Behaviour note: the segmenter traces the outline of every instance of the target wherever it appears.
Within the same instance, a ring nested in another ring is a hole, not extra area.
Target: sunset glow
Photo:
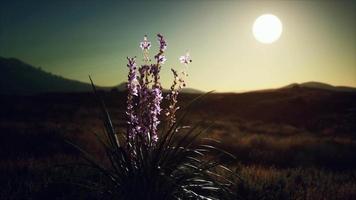
[[[55,74],[88,83],[88,74],[92,75],[97,84],[105,86],[117,85],[126,79],[126,56],[141,55],[139,44],[145,34],[154,46],[157,42],[153,38],[158,33],[165,34],[172,49],[166,55],[166,67],[162,69],[163,87],[170,87],[170,69],[181,66],[177,56],[188,50],[193,61],[187,69],[191,77],[187,80],[190,87],[206,91],[213,90],[224,92],[233,91],[242,91],[280,87],[295,82],[317,81],[337,85],[356,86],[356,28],[355,3],[351,1],[304,1],[300,3],[296,1],[227,1],[223,3],[215,1],[157,1],[154,5],[145,1],[114,1],[101,4],[94,1],[83,6],[79,1],[61,1],[54,4],[46,2],[34,5],[30,2],[14,3],[9,2],[0,8],[2,28],[0,35],[0,56],[16,58]],[[267,20],[267,28],[257,18],[267,12],[278,18],[282,24],[275,20]],[[261,24],[255,28],[256,33],[252,33],[253,23]],[[158,8],[160,12],[146,12]],[[11,13],[7,10],[17,10]],[[211,9],[215,12],[205,12]],[[133,46],[128,44],[138,44]]]

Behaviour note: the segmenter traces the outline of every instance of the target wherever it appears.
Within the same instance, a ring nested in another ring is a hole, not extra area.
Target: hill
[[[45,71],[40,68],[31,65],[14,58],[4,58],[0,57],[0,69],[2,76],[0,80],[0,94],[30,95],[35,94],[53,92],[85,92],[92,91],[92,88],[90,84],[62,77]],[[98,89],[105,90],[109,90],[111,89],[119,91],[126,91],[126,86],[124,82],[112,87],[102,87],[98,86]],[[181,91],[184,93],[201,93],[203,92],[192,88],[185,88]]]
[[[44,71],[40,68],[36,68],[17,59],[11,58],[0,58],[0,69],[2,76],[0,80],[0,94],[22,94],[27,95],[40,93],[53,92],[83,92],[92,90],[91,85],[89,84],[74,80],[72,80]]]
[[[237,126],[239,130],[247,132],[260,131],[265,131],[274,127],[282,127],[308,131],[315,133],[328,134],[338,134],[355,135],[356,131],[356,92],[339,92],[328,90],[311,88],[295,87],[274,90],[249,92],[243,93],[214,93],[206,96],[190,107],[191,115],[188,120],[200,120],[204,119],[222,123],[232,123]],[[52,106],[58,106],[59,111],[74,112],[79,109],[88,110],[94,109],[97,105],[91,91],[87,93],[69,94],[54,93],[50,95],[36,95],[32,97],[24,98],[2,97],[1,105],[3,105],[2,112],[4,119],[12,116],[16,118],[20,116],[26,118],[36,116],[46,116],[46,110],[53,110]],[[111,94],[103,92],[104,101],[117,112],[122,112],[125,108],[126,96],[124,92],[119,91]],[[179,97],[182,109],[183,111],[186,104],[200,95],[184,93]],[[10,108],[19,105],[18,112]],[[30,109],[25,112],[24,108]],[[121,114],[115,114],[117,117]],[[285,130],[281,132],[289,132]]]
[[[210,95],[197,104],[192,112],[207,113],[216,119],[237,121],[241,120],[246,121],[251,121],[276,124],[285,124],[302,129],[314,132],[346,134],[355,134],[356,128],[356,92],[347,92],[314,88],[306,87],[293,87],[289,88],[284,88],[273,90],[260,91],[241,93],[219,93]]]
[[[291,88],[295,87],[310,88],[320,89],[333,91],[348,92],[356,92],[356,88],[344,86],[335,86],[328,84],[319,82],[311,81],[310,82],[298,83],[293,83],[281,88]]]

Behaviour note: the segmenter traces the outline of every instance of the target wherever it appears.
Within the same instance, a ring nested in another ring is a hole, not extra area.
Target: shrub
[[[186,127],[182,125],[182,121],[188,115],[189,105],[180,118],[176,118],[176,112],[179,108],[177,104],[177,98],[180,91],[185,85],[184,79],[186,71],[180,73],[172,68],[174,80],[169,92],[165,98],[167,102],[167,108],[160,108],[163,100],[162,89],[160,81],[160,70],[166,59],[164,54],[167,47],[167,43],[162,35],[158,34],[159,51],[154,57],[155,62],[150,64],[149,50],[151,45],[146,36],[140,44],[144,57],[144,64],[138,67],[135,58],[127,58],[129,71],[127,86],[127,107],[126,111],[127,123],[126,132],[119,134],[115,131],[109,114],[92,81],[93,90],[101,105],[103,113],[103,120],[105,127],[107,139],[98,138],[105,149],[110,165],[106,166],[99,162],[84,150],[74,144],[83,154],[85,159],[89,162],[90,166],[102,174],[104,178],[100,178],[96,181],[85,185],[98,191],[105,197],[119,199],[228,199],[233,198],[233,184],[229,179],[233,173],[218,160],[215,155],[231,155],[226,152],[211,145],[196,142],[199,135],[207,129],[200,130],[198,125],[193,127]],[[188,53],[178,59],[187,66],[191,61]],[[197,101],[201,97],[197,97],[190,105]],[[162,134],[158,135],[158,129],[162,130]]]

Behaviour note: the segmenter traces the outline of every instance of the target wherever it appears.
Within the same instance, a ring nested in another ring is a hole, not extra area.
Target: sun
[[[279,39],[282,33],[283,28],[282,23],[278,17],[274,15],[270,14],[266,14],[259,16],[255,21],[252,28],[252,30],[253,34],[257,41],[267,44],[273,43]]]

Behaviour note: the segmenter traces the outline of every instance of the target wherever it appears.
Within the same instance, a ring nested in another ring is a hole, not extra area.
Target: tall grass
[[[244,181],[239,182],[238,193],[247,200],[262,199],[300,199],[307,200],[336,199],[340,200],[349,199],[356,199],[356,177],[355,171],[351,171],[333,172],[329,170],[314,168],[298,168],[278,169],[274,167],[267,167],[252,165],[248,166],[242,165],[238,165],[236,169]]]

